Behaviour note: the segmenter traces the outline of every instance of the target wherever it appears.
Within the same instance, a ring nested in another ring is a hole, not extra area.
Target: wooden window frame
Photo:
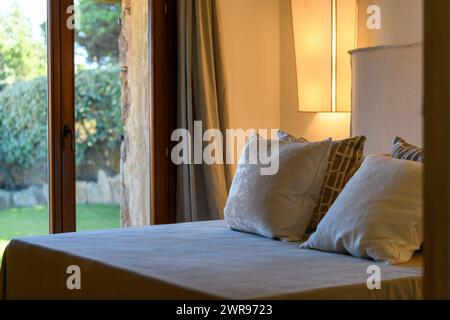
[[[48,8],[48,97],[49,115],[48,119],[49,163],[49,209],[50,233],[76,232],[76,175],[75,152],[75,89],[74,52],[75,32],[67,27],[66,23],[71,16],[66,9],[74,4],[74,0],[47,0]],[[171,135],[177,124],[177,0],[149,0],[149,61],[151,81],[150,131],[151,167],[151,220],[153,224],[176,223],[176,168],[170,159],[170,151],[173,145]]]
[[[48,14],[48,106],[49,110],[48,125],[49,157],[49,207],[50,233],[76,232],[76,207],[75,138],[75,134],[74,67],[74,30],[69,29],[66,23],[72,14],[67,12],[67,8],[73,5],[73,0],[47,0]]]
[[[150,171],[152,176],[151,195],[151,224],[167,224],[176,222],[176,167],[171,160],[170,155],[173,144],[170,136],[177,126],[177,80],[178,76],[177,23],[177,0],[149,0],[149,61],[151,80],[151,107],[150,118],[151,128],[150,132],[151,150],[151,166]]]

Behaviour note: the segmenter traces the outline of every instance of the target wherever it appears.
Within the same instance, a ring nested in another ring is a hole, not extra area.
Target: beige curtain
[[[178,127],[187,129],[193,137],[194,131],[194,121],[202,121],[203,130],[212,129],[220,129],[223,133],[226,126],[225,116],[226,104],[225,79],[222,57],[219,16],[217,0],[178,0],[179,77]],[[227,168],[223,165],[214,165],[199,164],[195,165],[182,165],[178,167],[177,188],[177,218],[178,222],[222,219],[228,192],[227,187]]]

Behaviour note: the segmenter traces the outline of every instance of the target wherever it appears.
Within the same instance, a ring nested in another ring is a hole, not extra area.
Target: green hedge
[[[121,93],[120,72],[118,67],[93,70],[88,70],[79,72],[76,77],[76,110],[77,132],[77,163],[81,165],[85,158],[85,155],[89,148],[94,148],[101,144],[105,144],[110,151],[120,147],[121,136],[123,133],[123,125],[121,119]],[[95,121],[96,124],[95,133],[91,133],[84,137],[83,132],[87,131],[84,129],[82,120]]]
[[[47,144],[46,140],[47,128],[47,112],[46,107],[47,105],[46,78],[38,78],[31,81],[16,83],[5,88],[0,93],[0,161],[7,164],[15,165],[21,168],[27,168],[35,162],[38,162],[46,159],[47,151]]]
[[[6,87],[0,93],[0,162],[25,169],[30,167],[38,161],[47,161],[47,79],[44,77],[25,82],[20,82]],[[80,71],[76,76],[76,114],[77,130],[76,134],[77,140],[77,163],[82,164],[85,159],[86,152],[91,148],[95,148],[99,144],[106,144],[109,150],[114,150],[120,147],[120,138],[123,132],[120,107],[121,97],[120,73],[118,67],[110,67],[93,70]]]

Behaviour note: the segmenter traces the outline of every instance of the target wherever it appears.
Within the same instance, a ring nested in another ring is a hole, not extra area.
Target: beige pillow
[[[244,160],[255,151],[256,144],[268,142],[259,136],[254,136],[248,142],[242,155],[241,160],[234,178],[225,210],[225,218],[229,227],[234,230],[258,234],[270,238],[274,238],[289,241],[299,241],[304,239],[304,234],[308,225],[317,203],[325,173],[331,145],[331,140],[315,143],[308,143],[284,141],[279,141],[279,154],[272,154],[274,158],[279,156],[279,170],[277,174],[265,176],[261,174],[261,164],[244,164]]]
[[[316,231],[302,247],[337,253],[349,253],[356,257],[369,258],[394,264],[404,263],[409,261],[415,251],[419,250],[423,241],[423,209],[422,182],[423,164],[416,162],[399,160],[379,155],[371,155],[366,157],[363,164],[341,193],[319,225]]]
[[[310,234],[314,232],[320,222],[327,213],[329,209],[345,186],[357,170],[361,164],[361,160],[363,156],[366,138],[362,136],[337,141],[333,141],[331,149],[326,173],[322,187],[320,196],[317,207],[315,208],[314,213],[307,229],[307,233]],[[278,136],[279,140],[291,141],[308,142],[303,138],[296,139],[295,137],[283,131],[279,131]]]

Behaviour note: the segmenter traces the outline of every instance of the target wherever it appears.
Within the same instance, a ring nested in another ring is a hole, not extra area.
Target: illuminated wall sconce
[[[351,65],[348,51],[355,48],[357,7],[356,0],[292,0],[292,9],[294,30],[297,70],[299,106],[300,112],[351,112]]]

